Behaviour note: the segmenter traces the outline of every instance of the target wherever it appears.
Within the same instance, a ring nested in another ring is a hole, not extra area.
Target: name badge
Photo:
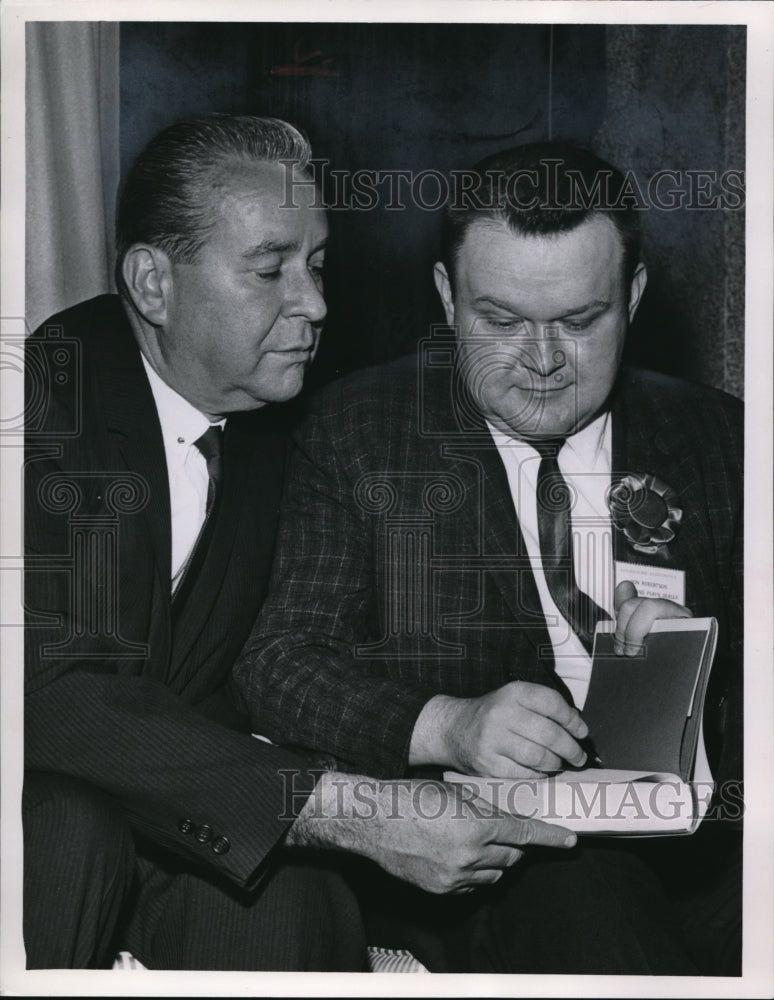
[[[685,604],[685,571],[675,569],[615,561],[615,579],[616,585],[625,580],[630,581],[636,586],[638,596],[652,598],[662,598],[670,600],[681,605]]]

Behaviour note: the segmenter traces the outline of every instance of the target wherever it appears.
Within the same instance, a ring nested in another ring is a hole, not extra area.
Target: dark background
[[[331,170],[449,170],[468,167],[484,155],[511,145],[550,137],[568,139],[589,147],[645,182],[658,170],[744,170],[745,27],[722,26],[483,25],[344,23],[126,23],[121,24],[121,176],[151,136],[175,120],[212,111],[250,112],[286,118],[309,134],[316,157],[329,160]],[[642,213],[650,281],[628,344],[629,361],[743,394],[744,212],[716,209],[668,211],[652,209]],[[407,352],[443,318],[431,279],[440,212],[420,209],[407,196],[405,210],[387,210],[382,199],[374,210],[332,212],[332,246],[325,277],[329,316],[317,366],[316,381]]]

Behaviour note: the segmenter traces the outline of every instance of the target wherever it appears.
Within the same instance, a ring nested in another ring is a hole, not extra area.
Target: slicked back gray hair
[[[116,222],[117,284],[122,287],[121,270],[124,257],[133,244],[144,243],[160,248],[175,262],[194,263],[215,222],[213,212],[230,169],[257,162],[294,161],[302,171],[309,165],[312,150],[305,136],[293,126],[279,119],[242,115],[218,114],[175,124],[157,135],[142,152],[129,173],[120,199]]]

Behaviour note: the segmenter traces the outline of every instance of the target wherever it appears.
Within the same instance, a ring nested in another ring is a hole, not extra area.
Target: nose
[[[324,298],[320,278],[314,275],[305,267],[288,288],[285,305],[285,314],[289,317],[301,317],[313,324],[318,324],[323,321],[327,313],[327,305]]]
[[[524,366],[542,378],[547,378],[565,366],[567,362],[566,346],[558,335],[557,327],[545,327],[538,325],[534,336],[529,343],[524,345]]]

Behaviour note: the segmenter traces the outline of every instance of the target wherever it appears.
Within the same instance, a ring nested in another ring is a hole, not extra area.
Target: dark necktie
[[[206,507],[205,519],[179,583],[173,595],[173,620],[176,620],[202,568],[211,540],[215,518],[212,514],[217,501],[222,480],[222,427],[213,424],[194,444],[206,460],[209,480]]]
[[[211,425],[194,443],[206,460],[209,479],[206,507],[206,518],[209,517],[222,476],[222,428],[218,425]]]
[[[591,651],[596,621],[609,619],[609,615],[577,586],[573,557],[571,513],[572,505],[572,493],[559,468],[557,456],[564,443],[563,437],[530,442],[541,456],[537,479],[536,492],[539,537],[543,570],[550,593],[558,609],[577,634],[587,651]]]

